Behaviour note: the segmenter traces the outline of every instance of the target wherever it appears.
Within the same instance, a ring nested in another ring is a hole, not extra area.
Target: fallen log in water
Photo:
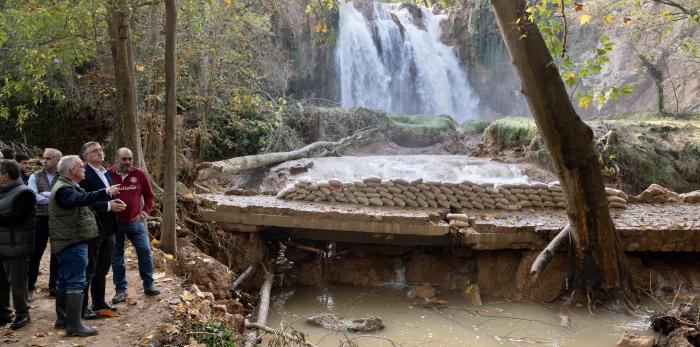
[[[313,343],[308,342],[301,338],[272,328],[268,326],[255,323],[247,322],[246,320],[245,325],[246,328],[255,329],[261,330],[269,333],[275,335],[280,335],[286,339],[300,343],[307,347],[316,347]]]
[[[260,290],[260,300],[258,308],[258,313],[256,323],[259,325],[264,326],[266,323],[269,310],[270,298],[270,294],[273,282],[274,275],[270,272],[266,273],[264,282]],[[244,347],[252,347],[256,345],[259,337],[259,331],[257,328],[256,330],[249,332],[246,337]]]

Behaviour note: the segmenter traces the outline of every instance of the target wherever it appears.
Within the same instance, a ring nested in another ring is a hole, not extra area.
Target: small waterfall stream
[[[340,80],[340,99],[342,106],[362,106],[402,114],[448,114],[458,120],[479,118],[477,112],[478,100],[469,84],[453,48],[441,42],[442,31],[440,23],[444,16],[431,13],[428,9],[418,7],[420,15],[399,4],[387,4],[375,2],[363,2],[356,7],[352,1],[340,6],[339,29],[335,54],[336,69]]]

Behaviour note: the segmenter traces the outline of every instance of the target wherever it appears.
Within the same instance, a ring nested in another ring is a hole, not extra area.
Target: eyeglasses
[[[88,152],[88,154],[97,153],[104,153],[104,150],[101,148],[98,148],[94,149]]]
[[[77,168],[83,170],[85,170],[85,166],[83,165],[77,165],[72,168]]]

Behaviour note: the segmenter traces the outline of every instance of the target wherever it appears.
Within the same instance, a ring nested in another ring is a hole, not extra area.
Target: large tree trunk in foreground
[[[147,171],[142,148],[137,110],[135,78],[133,71],[133,59],[131,51],[130,23],[131,19],[131,14],[125,3],[108,1],[107,11],[108,15],[107,21],[110,38],[111,51],[114,65],[115,85],[119,97],[118,106],[122,128],[117,130],[121,134],[118,138],[121,143],[114,143],[118,146],[126,146],[132,150],[134,157],[134,164]]]
[[[176,25],[177,15],[176,0],[166,0],[166,18],[165,31],[166,35],[165,56],[166,99],[165,116],[165,144],[164,148],[165,158],[163,177],[164,186],[163,207],[163,218],[160,247],[164,251],[177,257],[176,220],[176,177],[177,173],[176,150],[176,57]]]
[[[529,21],[525,12],[525,2],[521,0],[491,0],[498,26],[521,82],[521,87],[540,133],[550,154],[559,178],[567,204],[567,213],[570,221],[575,263],[573,290],[584,298],[591,295],[590,299],[597,300],[607,297],[622,299],[621,303],[628,304],[631,297],[630,280],[626,258],[609,212],[600,165],[593,147],[593,132],[576,114],[562,80],[536,25]]]

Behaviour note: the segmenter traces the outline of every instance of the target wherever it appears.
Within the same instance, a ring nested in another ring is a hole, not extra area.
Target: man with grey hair
[[[23,182],[20,177],[20,169],[18,163],[13,160],[0,160],[0,326],[12,321],[11,328],[18,329],[31,321],[29,313],[27,277],[27,256],[32,253],[34,240],[34,223],[35,201],[34,194]],[[14,322],[10,318],[10,292],[12,297],[15,314]]]
[[[88,265],[86,273],[87,278],[82,312],[82,319],[93,319],[99,317],[95,312],[105,309],[115,311],[117,309],[105,301],[106,276],[110,270],[112,253],[114,246],[114,235],[117,229],[117,214],[125,209],[125,205],[119,198],[109,201],[97,201],[90,206],[96,212],[99,231],[99,236],[88,243]],[[112,183],[111,176],[102,165],[105,159],[104,151],[99,142],[86,142],[81,148],[81,158],[86,162],[85,179],[79,184],[87,193],[110,187]],[[89,293],[92,297],[92,309],[88,305]]]
[[[51,189],[55,183],[58,175],[57,170],[57,165],[63,154],[59,150],[52,148],[46,148],[42,157],[42,162],[43,168],[37,171],[30,176],[27,185],[34,191],[37,203],[36,210],[35,235],[35,244],[34,251],[29,260],[29,278],[28,282],[30,294],[35,290],[41,259],[46,248],[49,236],[49,227],[48,206],[51,193]],[[49,294],[54,296],[57,283],[58,264],[53,253],[50,257],[49,288]]]
[[[89,206],[98,201],[108,201],[119,193],[118,186],[112,186],[92,192],[86,193],[78,184],[85,179],[85,165],[79,157],[74,155],[62,157],[58,164],[59,177],[51,192],[51,196],[49,204],[49,226],[52,251],[59,263],[58,284],[56,298],[56,310],[57,318],[54,327],[66,329],[66,336],[90,336],[98,334],[96,329],[82,325],[81,318],[83,295],[86,279],[85,275],[88,262],[88,242],[100,235],[94,213]]]

